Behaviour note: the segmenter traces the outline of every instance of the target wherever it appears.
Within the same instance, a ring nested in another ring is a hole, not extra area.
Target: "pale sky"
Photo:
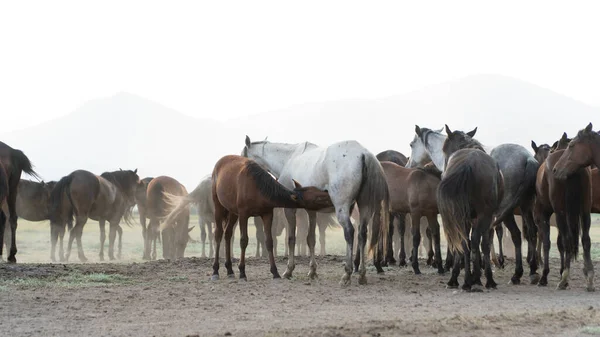
[[[425,86],[474,74],[489,73],[511,76],[551,89],[591,105],[600,106],[600,19],[600,1],[517,1],[511,2],[405,1],[269,1],[80,1],[1,1],[0,6],[0,111],[2,132],[19,129],[67,114],[88,100],[126,91],[161,103],[188,115],[222,120],[308,102],[356,98],[375,98],[405,93]]]

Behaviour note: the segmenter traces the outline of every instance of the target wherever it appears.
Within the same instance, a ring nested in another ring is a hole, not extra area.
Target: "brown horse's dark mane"
[[[138,182],[132,180],[131,177],[137,174],[130,170],[118,170],[120,171],[105,172],[101,174],[101,176],[116,186],[124,196],[127,202],[123,216],[123,220],[129,225],[133,224],[132,223],[133,215],[133,208],[135,205],[135,195],[129,195],[128,187],[133,187],[128,185],[133,183],[134,185]]]
[[[270,174],[254,161],[248,161],[246,165],[245,169],[253,178],[260,193],[266,198],[273,201],[285,201],[295,205],[297,203],[290,197],[293,191],[289,190],[275,180]]]
[[[433,165],[428,164],[421,168],[417,168],[417,169],[426,173],[434,176],[438,178],[439,179],[441,179],[442,172],[434,165]]]

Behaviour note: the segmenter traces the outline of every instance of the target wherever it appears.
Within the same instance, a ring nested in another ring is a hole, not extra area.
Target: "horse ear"
[[[535,153],[539,152],[538,151],[538,147],[536,143],[532,140],[531,142],[531,146]]]
[[[265,137],[264,141],[267,141],[268,136],[266,137]]]
[[[592,123],[590,122],[585,129],[585,132],[591,132],[592,130]]]
[[[137,168],[132,172],[137,173]]]
[[[453,133],[452,132],[449,128],[447,124],[445,124],[445,130],[448,136],[449,136]]]
[[[247,147],[250,147],[251,143],[250,139],[246,134],[245,143]]]
[[[444,128],[444,127],[441,128],[437,130],[433,130],[438,133],[439,133],[443,132]]]
[[[122,171],[122,168],[119,168],[120,171]]]
[[[568,138],[566,132],[564,132],[561,138],[561,140],[567,140]]]
[[[292,180],[294,184],[295,188],[302,188],[302,185],[295,180],[293,178]]]
[[[188,234],[190,232],[195,228],[193,226],[188,228]]]
[[[469,135],[471,138],[474,137],[475,133],[476,135],[477,127],[474,127],[476,128],[466,134]]]
[[[417,125],[415,125],[415,132],[419,138],[420,136],[421,138],[422,133],[420,127]]]

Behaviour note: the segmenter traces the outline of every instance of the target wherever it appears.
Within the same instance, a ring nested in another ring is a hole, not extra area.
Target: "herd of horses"
[[[371,257],[378,274],[389,264],[406,265],[405,235],[406,223],[410,224],[412,243],[409,261],[415,274],[420,274],[418,252],[423,234],[428,242],[428,262],[441,274],[452,270],[447,287],[457,288],[460,271],[464,269],[463,290],[479,290],[483,270],[486,288],[496,288],[491,265],[504,266],[502,224],[507,228],[515,247],[515,268],[511,283],[519,284],[523,275],[522,237],[526,239],[530,284],[548,285],[551,214],[555,214],[558,232],[557,245],[561,259],[559,290],[568,288],[571,262],[577,257],[581,238],[587,291],[594,291],[590,235],[590,213],[600,213],[600,133],[593,131],[591,123],[570,140],[565,134],[552,145],[531,143],[533,153],[518,144],[502,144],[487,152],[475,136],[478,128],[468,132],[416,127],[409,158],[393,149],[374,155],[355,140],[342,141],[324,148],[308,142],[293,144],[246,140],[241,155],[227,155],[218,160],[212,172],[190,194],[177,179],[166,176],[139,178],[136,170],[121,170],[97,174],[78,169],[56,182],[37,182],[21,179],[22,171],[40,180],[28,158],[20,151],[0,142],[0,257],[4,246],[7,215],[10,232],[6,244],[9,262],[15,263],[17,217],[32,221],[49,220],[51,229],[51,260],[56,261],[56,248],[58,244],[58,261],[68,261],[75,239],[80,261],[86,262],[81,240],[84,226],[88,219],[98,220],[100,228],[100,259],[104,260],[105,224],[109,223],[108,257],[112,260],[122,256],[121,223],[132,224],[132,209],[137,205],[144,242],[143,259],[156,259],[157,242],[162,243],[163,258],[172,260],[182,258],[190,238],[190,206],[197,206],[202,242],[202,256],[206,256],[206,240],[209,244],[209,257],[214,259],[212,280],[219,279],[220,256],[224,254],[227,276],[234,277],[232,250],[234,227],[239,226],[240,237],[239,278],[246,279],[245,266],[249,218],[254,218],[258,241],[256,256],[268,255],[272,277],[280,277],[275,261],[276,239],[285,226],[287,265],[282,277],[291,278],[295,267],[296,235],[302,230],[309,256],[309,278],[317,278],[316,245],[316,227],[320,230],[321,255],[325,253],[325,229],[336,224],[342,227],[346,244],[344,271],[340,284],[349,285],[353,272],[358,274],[358,284],[366,284],[367,257]],[[446,261],[442,260],[439,214],[447,243]],[[498,257],[493,250],[494,233],[500,242]],[[66,253],[62,245],[67,227],[69,235]],[[395,228],[401,241],[391,245]],[[514,216],[522,216],[522,233]],[[115,258],[115,242],[118,235],[118,247]],[[542,265],[541,277],[537,269]]]

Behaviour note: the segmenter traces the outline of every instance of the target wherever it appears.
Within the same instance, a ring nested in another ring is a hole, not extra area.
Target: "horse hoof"
[[[459,285],[457,281],[453,281],[451,280],[447,283],[446,288],[451,289],[455,289],[459,287]]]
[[[367,279],[366,275],[362,274],[364,275],[359,275],[358,280],[359,285],[366,285],[367,283]]]
[[[587,288],[586,286],[586,291],[591,292],[595,292],[595,287],[593,286],[588,286]]]
[[[314,280],[314,279],[318,279],[318,276],[316,272],[312,271],[311,270],[308,274],[309,279]]]
[[[104,261],[104,257],[103,256],[99,256],[99,261],[103,262]]]
[[[340,284],[340,286],[345,287],[350,285],[351,284],[350,275],[348,274],[344,274],[341,279]]]
[[[421,273],[419,268],[417,267],[413,267],[414,274],[416,275],[420,275]]]
[[[235,278],[235,274],[233,273],[229,274],[226,276],[231,279],[231,278]]]
[[[519,278],[518,278],[514,276],[513,276],[509,282],[509,284],[515,285],[519,285],[521,283]]]
[[[469,287],[468,291],[471,292],[483,292],[482,286],[477,284],[474,285],[470,287]],[[463,288],[464,290],[464,285]],[[467,290],[466,288],[465,290]]]
[[[399,264],[399,266],[403,267],[407,265],[406,261],[405,259],[401,259],[398,264]]]
[[[7,260],[8,263],[11,264],[16,264],[17,262],[16,258],[14,257],[9,257]]]
[[[497,283],[495,281],[491,280],[491,281],[486,282],[485,288],[488,289],[496,289],[497,287]]]
[[[213,275],[212,274],[211,280],[214,281],[218,281],[219,279],[219,275],[217,274]]]
[[[292,277],[292,272],[290,271],[286,271],[285,273],[284,271],[283,277],[287,279],[291,279]]]
[[[247,277],[244,275],[245,276],[240,275],[239,280],[242,281],[247,281]]]
[[[556,290],[566,290],[568,285],[569,284],[565,284],[559,283],[556,288]]]
[[[440,275],[441,275],[445,274],[445,270],[442,268],[438,268],[437,274],[438,273]]]
[[[540,275],[536,273],[534,274],[532,274],[528,277],[530,277],[530,284],[534,285],[539,283],[540,281]]]

